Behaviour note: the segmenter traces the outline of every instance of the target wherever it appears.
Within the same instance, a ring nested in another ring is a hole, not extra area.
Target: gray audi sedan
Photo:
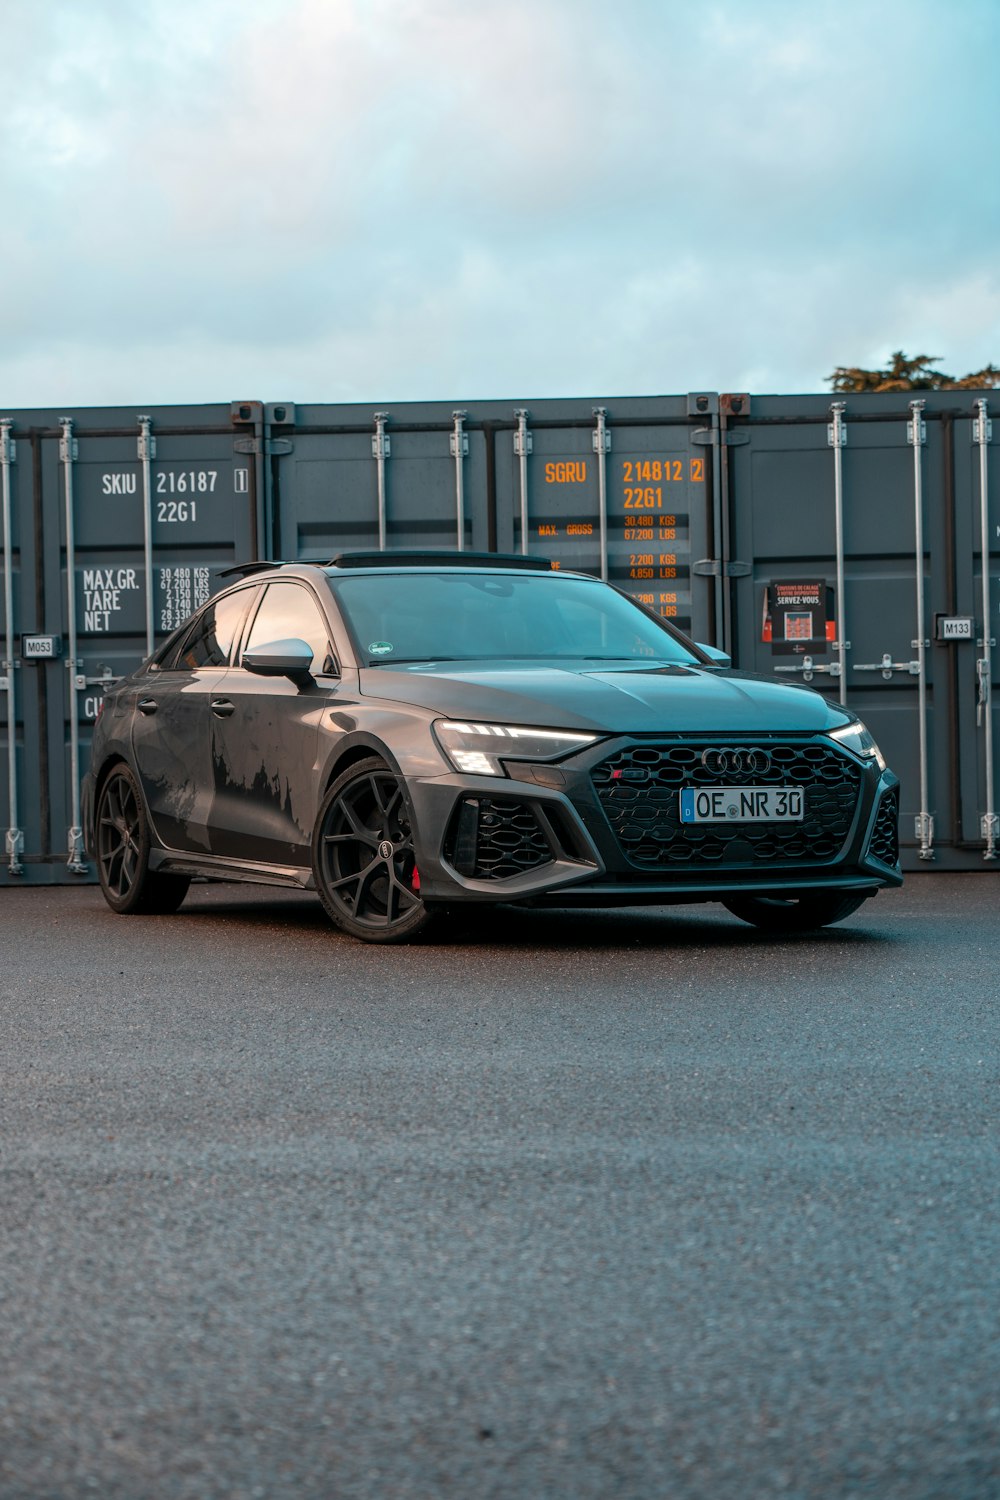
[[[328,565],[255,563],[229,571],[234,581],[191,617],[142,667],[106,693],[83,790],[86,838],[107,902],[119,913],[175,911],[195,876],[315,889],[334,924],[353,937],[380,943],[412,939],[432,917],[470,903],[601,906],[715,901],[757,927],[796,932],[845,918],[882,887],[899,885],[898,784],[863,722],[808,688],[745,675],[602,581],[524,558],[473,553],[344,553]]]

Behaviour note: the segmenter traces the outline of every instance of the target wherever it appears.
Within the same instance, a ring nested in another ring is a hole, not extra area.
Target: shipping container
[[[741,667],[758,673],[784,673],[838,698],[868,723],[902,782],[901,834],[911,868],[993,868],[1000,843],[996,798],[998,725],[997,690],[1000,625],[1000,490],[986,394],[962,391],[913,395],[890,393],[859,396],[745,398],[743,410],[728,421],[728,503],[731,535],[727,638]]]
[[[95,872],[84,856],[80,818],[79,784],[105,685],[132,670],[186,615],[216,589],[221,568],[256,553],[261,545],[263,412],[259,402],[154,410],[141,414],[118,409],[14,412],[0,423],[3,489],[5,614],[2,772],[7,789],[5,849],[0,881],[46,883],[95,879]]]
[[[712,417],[716,396],[618,400],[614,402],[546,401],[519,408],[506,403],[422,404],[371,413],[352,407],[267,405],[268,504],[273,557],[321,562],[352,546],[440,547],[525,553],[550,558],[560,566],[599,574],[681,626],[705,633],[710,588],[692,579],[692,559],[704,560],[712,543]]]
[[[225,565],[257,557],[323,561],[353,547],[434,547],[526,553],[601,576],[705,642],[728,650],[741,668],[806,683],[844,702],[868,721],[902,780],[904,864],[925,869],[998,869],[996,664],[1000,617],[1000,515],[987,392],[776,397],[698,392],[680,396],[358,406],[246,401],[206,407],[10,412],[0,424],[3,495],[3,663],[0,698],[0,769],[6,788],[6,833],[0,884],[93,880],[82,849],[78,787],[104,685],[129,671],[194,607],[218,588]]]

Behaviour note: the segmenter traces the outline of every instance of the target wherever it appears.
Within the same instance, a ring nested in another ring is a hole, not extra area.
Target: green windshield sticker
[[[372,655],[382,655],[391,654],[395,648],[391,643],[380,641],[369,643],[369,653]]]

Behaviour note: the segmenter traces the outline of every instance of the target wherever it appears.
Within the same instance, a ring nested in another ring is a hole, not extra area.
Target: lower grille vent
[[[894,788],[884,794],[880,802],[868,850],[872,856],[890,867],[895,867],[899,860],[898,817],[898,790]]]
[[[467,798],[461,803],[453,820],[444,851],[459,873],[475,879],[501,880],[526,873],[552,861],[553,854],[531,805],[506,798]]]

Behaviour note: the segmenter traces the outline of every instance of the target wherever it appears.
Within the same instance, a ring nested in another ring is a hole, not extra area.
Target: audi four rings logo
[[[709,774],[718,776],[727,775],[762,775],[771,768],[771,758],[768,752],[759,748],[745,749],[706,749],[701,756],[702,765]]]

